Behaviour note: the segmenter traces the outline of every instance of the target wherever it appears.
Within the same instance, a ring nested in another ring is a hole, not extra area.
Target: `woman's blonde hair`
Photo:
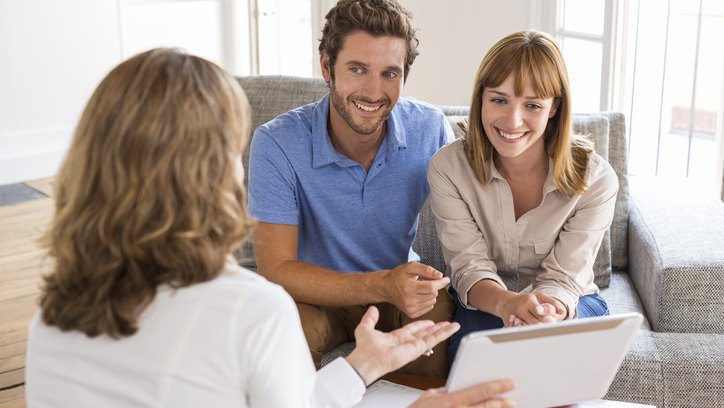
[[[480,64],[475,81],[468,123],[464,125],[467,132],[465,143],[468,159],[480,184],[486,184],[485,160],[491,160],[494,149],[483,128],[481,115],[483,88],[500,86],[509,76],[513,75],[516,96],[521,96],[529,78],[537,98],[556,98],[559,102],[556,114],[549,120],[544,136],[544,142],[547,154],[553,159],[553,180],[558,190],[570,197],[585,191],[585,174],[589,155],[593,148],[590,140],[572,134],[572,119],[570,90],[566,66],[558,46],[553,38],[545,33],[533,30],[528,30],[510,34],[496,43],[487,53]]]
[[[44,322],[64,330],[78,330],[92,337],[103,334],[116,338],[136,333],[138,316],[153,299],[160,284],[178,288],[212,279],[220,274],[231,251],[245,239],[252,226],[246,214],[245,191],[239,179],[240,156],[250,129],[250,109],[245,95],[236,81],[215,64],[174,49],[154,49],[132,57],[111,71],[95,90],[82,114],[65,161],[55,180],[55,217],[43,241],[56,263],[54,272],[45,279],[40,301]]]

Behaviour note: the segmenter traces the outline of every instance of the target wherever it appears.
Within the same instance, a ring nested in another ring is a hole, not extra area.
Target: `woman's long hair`
[[[491,160],[494,149],[487,136],[482,125],[482,95],[485,87],[499,87],[512,73],[516,96],[522,95],[527,81],[532,81],[531,85],[538,98],[556,98],[559,102],[556,114],[549,120],[544,136],[544,142],[547,154],[553,159],[553,180],[559,191],[570,197],[585,191],[585,175],[589,155],[593,148],[592,144],[587,138],[572,134],[572,119],[570,90],[566,67],[561,53],[554,39],[546,33],[531,30],[510,34],[496,43],[485,56],[480,65],[476,76],[468,123],[464,125],[467,134],[465,142],[468,159],[480,184],[486,184],[485,161]]]
[[[153,49],[130,58],[111,71],[94,92],[81,116],[72,144],[55,182],[55,216],[43,242],[56,262],[54,272],[45,278],[40,301],[44,322],[64,330],[78,330],[92,337],[103,334],[116,338],[136,333],[138,316],[153,299],[160,284],[178,288],[213,279],[221,273],[231,251],[245,239],[252,225],[246,214],[246,197],[239,175],[241,154],[250,130],[250,110],[246,97],[236,81],[215,64],[174,49]]]

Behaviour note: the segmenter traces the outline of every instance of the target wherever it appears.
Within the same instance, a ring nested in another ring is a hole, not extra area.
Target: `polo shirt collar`
[[[312,168],[319,168],[337,162],[341,154],[335,150],[332,145],[328,129],[328,121],[330,105],[330,95],[326,94],[314,108],[313,113],[311,126],[313,143],[312,146]],[[387,120],[387,127],[384,141],[387,152],[387,158],[399,150],[406,147],[406,131],[396,105],[391,112]]]
[[[385,140],[388,148],[388,155],[391,152],[395,152],[402,148],[407,148],[406,137],[406,129],[400,114],[400,109],[398,109],[398,105],[396,105],[391,112],[387,120],[387,132]]]
[[[311,127],[312,133],[312,168],[318,168],[336,162],[335,151],[331,143],[328,131],[329,101],[329,94],[327,94],[316,105],[313,111]]]

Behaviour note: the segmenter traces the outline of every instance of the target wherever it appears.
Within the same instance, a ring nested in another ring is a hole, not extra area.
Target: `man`
[[[270,280],[283,286],[296,301],[303,327],[315,364],[319,367],[323,353],[353,338],[353,331],[368,305],[380,304],[380,330],[392,330],[418,318],[440,321],[452,319],[452,304],[444,288],[450,281],[441,272],[420,263],[411,246],[416,230],[418,213],[429,193],[426,171],[430,157],[453,137],[452,129],[440,111],[430,105],[399,97],[416,54],[417,40],[410,14],[394,0],[341,0],[328,14],[319,48],[322,73],[331,93],[319,101],[288,112],[257,129],[251,145],[249,179],[250,213],[259,221],[254,240],[259,272]],[[429,357],[422,357],[403,368],[402,372],[441,377],[447,374],[447,344],[440,343]]]

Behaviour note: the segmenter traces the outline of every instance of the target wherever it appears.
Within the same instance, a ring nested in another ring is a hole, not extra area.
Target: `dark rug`
[[[22,183],[17,183],[0,186],[0,206],[19,204],[23,202],[47,197],[46,195]]]

